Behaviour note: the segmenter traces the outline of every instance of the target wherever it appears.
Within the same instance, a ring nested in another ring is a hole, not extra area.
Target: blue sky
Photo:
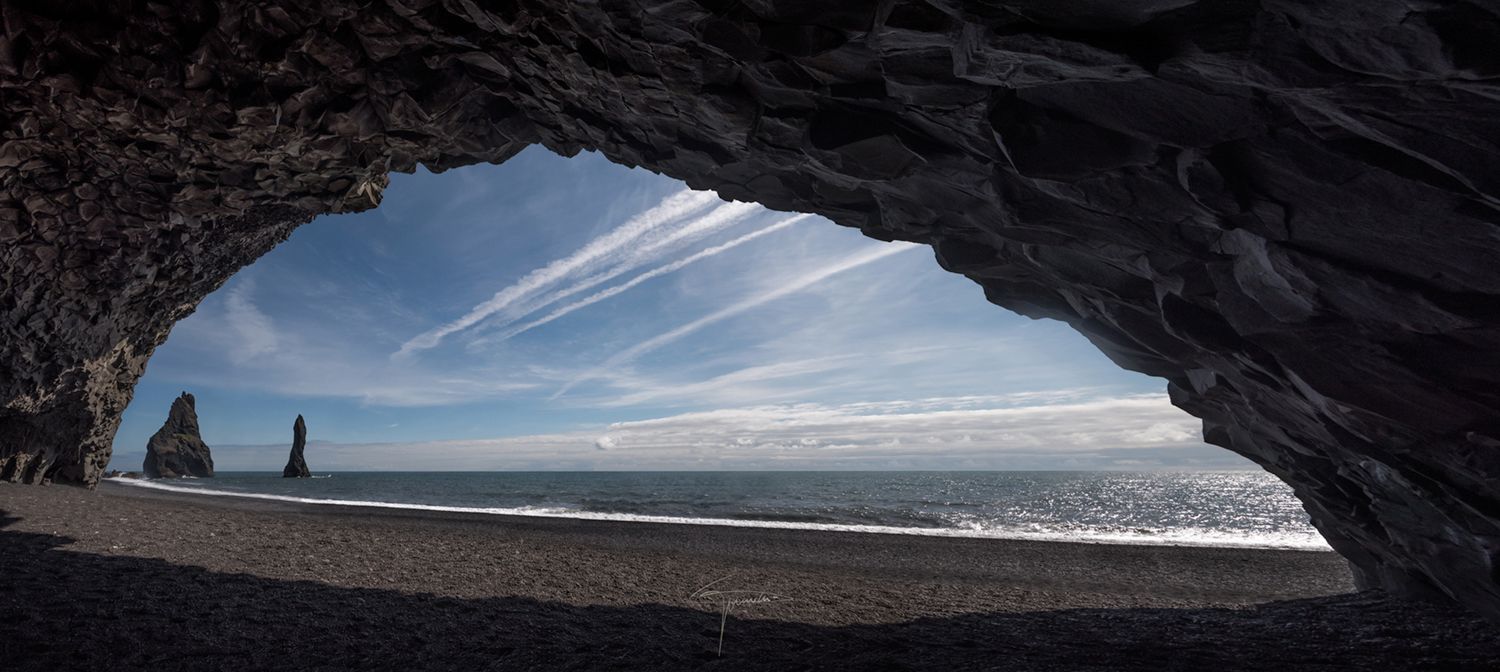
[[[1197,441],[1197,422],[1167,404],[1161,381],[1120,370],[1063,324],[1028,320],[988,304],[974,283],[939,269],[926,246],[876,241],[815,216],[781,213],[688,190],[678,181],[586,154],[568,160],[534,147],[502,165],[394,176],[381,207],[370,212],[318,218],[229,282],[176,327],[151,361],[115,439],[116,468],[134,469],[179,391],[194,392],[204,436],[220,469],[280,469],[296,414],[307,416],[313,469],[1037,468],[1234,467],[1249,463]]]

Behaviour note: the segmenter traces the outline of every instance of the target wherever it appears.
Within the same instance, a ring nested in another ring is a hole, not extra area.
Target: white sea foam
[[[1149,545],[1331,551],[1326,542],[1314,532],[1300,533],[1246,533],[1200,528],[1107,530],[1083,527],[1058,529],[1039,524],[1016,526],[970,523],[961,527],[933,528],[687,517],[581,511],[557,507],[472,507],[357,500],[323,499],[178,486],[149,480],[126,478],[112,478],[107,480],[131,486],[182,493],[277,501],[314,505],[368,507],[426,511],[631,522],[832,531],[946,537],[979,538],[1127,545]]]

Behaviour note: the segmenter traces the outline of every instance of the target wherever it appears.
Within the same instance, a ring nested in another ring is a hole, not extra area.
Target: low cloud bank
[[[309,460],[320,470],[424,470],[819,469],[1127,469],[1252,467],[1245,459],[1200,442],[1198,421],[1171,406],[1164,395],[1092,396],[1081,390],[983,397],[954,397],[833,405],[817,404],[772,405],[689,413],[646,420],[615,423],[599,429],[505,438],[389,443],[321,443],[309,448]],[[215,460],[222,470],[260,470],[276,468],[286,453],[284,445],[216,447]]]

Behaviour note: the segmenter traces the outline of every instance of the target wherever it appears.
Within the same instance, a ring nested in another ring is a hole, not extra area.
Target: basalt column
[[[997,305],[1070,323],[1122,366],[1164,378],[1177,404],[1204,419],[1206,438],[1252,459],[1291,484],[1318,526],[1370,587],[1456,598],[1500,618],[1500,103],[1497,4],[1366,0],[1213,2],[1064,0],[859,2],[601,0],[327,2],[192,2],[156,5],[9,3],[0,15],[0,474],[13,480],[94,483],[129,393],[151,352],[204,296],[314,215],[374,207],[390,172],[503,160],[533,142],[569,155],[586,148],[772,208],[814,212],[877,237],[930,243],[943,267],[974,279]]]

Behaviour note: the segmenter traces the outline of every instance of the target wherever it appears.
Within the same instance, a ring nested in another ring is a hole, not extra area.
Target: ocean
[[[692,524],[790,528],[946,536],[1088,542],[1329,550],[1288,487],[1267,473],[1246,471],[1194,472],[921,472],[336,472],[305,479],[283,479],[278,472],[224,472],[211,479],[142,480],[111,479],[132,486],[224,496],[236,496],[330,505],[356,505],[532,516]]]

